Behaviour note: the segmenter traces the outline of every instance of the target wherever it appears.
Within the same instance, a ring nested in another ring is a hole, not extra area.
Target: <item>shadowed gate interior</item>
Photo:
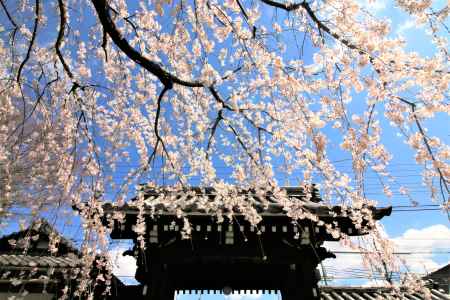
[[[192,291],[221,290],[227,293],[233,291],[264,290],[280,290],[283,300],[306,299],[320,299],[318,284],[320,278],[317,268],[321,260],[335,256],[320,245],[325,241],[335,241],[339,239],[326,230],[326,224],[330,224],[350,236],[363,235],[370,226],[369,222],[363,221],[361,229],[356,229],[351,219],[351,215],[338,206],[328,206],[321,203],[317,190],[313,189],[312,197],[307,201],[302,188],[284,188],[291,200],[298,201],[305,212],[311,212],[319,217],[314,220],[287,215],[282,206],[271,199],[269,194],[261,207],[255,206],[262,217],[262,221],[256,226],[252,226],[240,213],[235,210],[232,219],[226,218],[221,222],[217,223],[217,215],[197,208],[195,204],[188,208],[184,208],[190,224],[188,229],[184,220],[165,207],[148,205],[144,210],[146,227],[145,240],[145,251],[138,247],[138,237],[133,228],[137,221],[138,209],[132,202],[120,207],[108,203],[103,206],[106,215],[104,222],[108,222],[120,212],[124,217],[123,221],[114,220],[114,225],[111,234],[111,239],[133,239],[134,247],[123,254],[136,256],[137,260],[136,280],[142,284],[142,298],[152,300],[173,300],[176,291]],[[391,208],[362,207],[376,221],[391,213]],[[208,196],[213,202],[214,196],[213,190],[192,188],[188,191]],[[165,191],[145,190],[145,198],[152,199]],[[186,230],[190,231],[189,238],[182,238]],[[254,202],[256,197],[247,192]]]

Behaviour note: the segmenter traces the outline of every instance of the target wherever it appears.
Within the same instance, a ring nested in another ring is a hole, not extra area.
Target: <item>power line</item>
[[[401,252],[393,252],[394,255],[405,255],[424,254],[450,254],[450,250],[443,250],[441,251],[421,251]],[[372,254],[377,252],[365,251],[330,251],[336,254]]]
[[[407,210],[409,209],[400,210],[402,209],[398,210],[392,210],[392,212],[417,212],[421,211],[419,212],[428,211],[445,211],[444,209],[440,209],[436,208],[437,209],[430,208],[428,209],[420,209],[412,210],[414,209]]]
[[[426,207],[439,207],[442,205],[436,204],[422,204],[420,205],[396,205],[391,207],[394,208],[409,208]]]

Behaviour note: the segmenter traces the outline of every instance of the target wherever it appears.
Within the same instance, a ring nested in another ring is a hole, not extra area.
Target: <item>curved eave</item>
[[[335,206],[331,207],[318,204],[319,203],[310,202],[305,204],[301,207],[307,212],[313,213],[319,217],[344,217],[347,215],[342,213],[342,208],[339,206]],[[286,217],[286,212],[280,204],[275,204],[271,203],[265,209],[261,206],[256,206],[255,208],[262,217]],[[111,214],[115,212],[122,212],[128,215],[137,215],[139,212],[136,207],[126,204],[120,207],[110,203],[105,203],[103,206],[103,210],[105,214]],[[210,217],[216,215],[216,211],[209,212],[201,209],[197,209],[194,204],[181,209],[186,216],[201,216]],[[168,209],[162,205],[156,205],[153,210],[149,207],[145,208],[144,213],[146,216],[151,214],[169,216],[175,215],[175,209]],[[366,207],[362,209],[368,208],[372,211],[372,215],[375,220],[379,220],[386,216],[390,215],[392,211],[392,206],[380,208],[372,207]],[[232,213],[236,216],[245,215],[236,210]],[[225,214],[229,211],[223,209],[222,213]]]

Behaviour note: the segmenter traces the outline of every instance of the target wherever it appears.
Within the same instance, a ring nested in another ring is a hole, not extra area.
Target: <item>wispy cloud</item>
[[[365,1],[361,1],[361,5],[364,9],[373,14],[377,14],[381,13],[386,9],[388,1],[386,0],[363,0]]]
[[[113,274],[119,278],[126,283],[134,284],[135,282],[134,278],[137,266],[136,265],[136,259],[131,256],[123,256],[123,252],[129,248],[117,247],[111,250],[110,253],[112,259],[113,267]]]
[[[399,25],[396,31],[395,31],[397,35],[404,35],[406,31],[416,28],[417,28],[417,26],[414,20],[409,20],[411,19],[407,20],[403,23]]]
[[[431,226],[421,229],[408,229],[402,236],[391,239],[396,245],[397,252],[414,253],[418,254],[406,254],[401,256],[405,261],[411,272],[427,273],[436,269],[440,266],[438,262],[435,261],[432,251],[448,250],[450,247],[450,228],[441,224]]]
[[[401,254],[398,255],[404,262],[408,270],[412,272],[423,274],[431,272],[442,266],[443,260],[438,260],[438,254],[432,253],[450,249],[450,228],[442,224],[437,224],[420,229],[409,229],[399,236],[391,239],[395,246],[394,251]],[[328,259],[324,261],[324,267],[330,273],[327,275],[339,274],[343,277],[349,276],[336,282],[339,284],[348,284],[350,279],[360,274],[363,280],[364,274],[368,276],[370,272],[363,264],[362,256],[357,254],[337,254],[337,259]],[[331,251],[353,251],[345,247],[336,242],[327,242],[324,246]],[[382,281],[371,280],[369,285],[380,285]],[[448,263],[448,260],[443,262]]]

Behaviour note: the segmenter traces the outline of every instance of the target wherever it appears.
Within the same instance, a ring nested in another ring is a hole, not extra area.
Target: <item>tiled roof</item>
[[[447,265],[431,273],[424,277],[425,279],[429,279],[433,281],[435,284],[448,293],[450,292],[450,264],[447,264]]]
[[[226,212],[229,208],[218,206],[215,202],[215,198],[218,193],[212,188],[189,187],[185,190],[176,191],[168,190],[163,188],[151,189],[147,189],[143,188],[144,196],[148,202],[152,202],[156,201],[154,205],[146,205],[145,212],[152,214],[156,211],[158,215],[172,214],[176,214],[176,209],[180,208],[188,215],[207,215],[214,214],[218,209],[222,209]],[[297,200],[302,203],[302,207],[308,211],[323,217],[328,217],[334,213],[338,215],[342,213],[342,206],[330,206],[322,203],[319,192],[314,185],[311,192],[311,198],[307,201],[304,190],[300,187],[281,187],[286,193],[287,197],[293,200]],[[248,202],[259,212],[261,216],[285,216],[284,206],[276,201],[272,193],[268,191],[262,196],[257,194],[253,191],[244,190],[236,194],[236,196],[243,196],[248,198]],[[116,211],[126,212],[128,214],[137,214],[137,207],[134,205],[135,197],[131,201],[122,206],[118,206],[114,203],[103,203],[103,209],[105,213],[112,213]],[[373,217],[378,220],[385,216],[390,215],[392,207],[382,208],[376,208],[372,206],[364,206],[372,211]],[[158,202],[158,198],[163,196],[170,197],[174,206],[170,207],[165,206]],[[203,200],[192,201],[192,197],[199,197]],[[197,206],[198,202],[202,202],[202,209]],[[240,214],[239,210],[235,210],[235,214]],[[180,203],[176,203],[179,199],[183,199]],[[204,207],[209,207],[206,211]]]
[[[433,272],[426,276],[428,279],[428,277],[431,278],[435,275],[442,275],[447,278],[450,277],[450,264],[447,264],[447,265]]]
[[[390,299],[419,300],[426,299],[424,293],[404,293],[403,297],[399,297],[392,293],[392,290],[385,288],[374,288],[352,287],[321,287],[321,300],[367,300]],[[431,293],[431,300],[450,300],[450,296],[441,291],[434,289],[430,289]]]
[[[24,268],[24,269],[31,268],[73,268],[79,266],[80,262],[78,258],[74,255],[54,257],[50,256],[38,256],[24,255],[4,254],[0,254],[0,269],[5,270],[9,269]]]
[[[9,240],[20,240],[27,236],[39,235],[39,240],[35,241],[31,240],[30,243],[32,245],[39,241],[48,241],[50,236],[53,234],[59,238],[58,246],[60,254],[73,253],[78,253],[78,250],[72,242],[64,237],[46,220],[42,218],[38,220],[33,223],[27,228],[23,230],[16,232],[11,233],[0,237],[0,253],[9,253],[13,250],[21,251],[23,250],[20,246],[15,249],[10,245]],[[37,223],[41,225],[37,228],[36,228]],[[33,247],[29,247],[31,251]]]

